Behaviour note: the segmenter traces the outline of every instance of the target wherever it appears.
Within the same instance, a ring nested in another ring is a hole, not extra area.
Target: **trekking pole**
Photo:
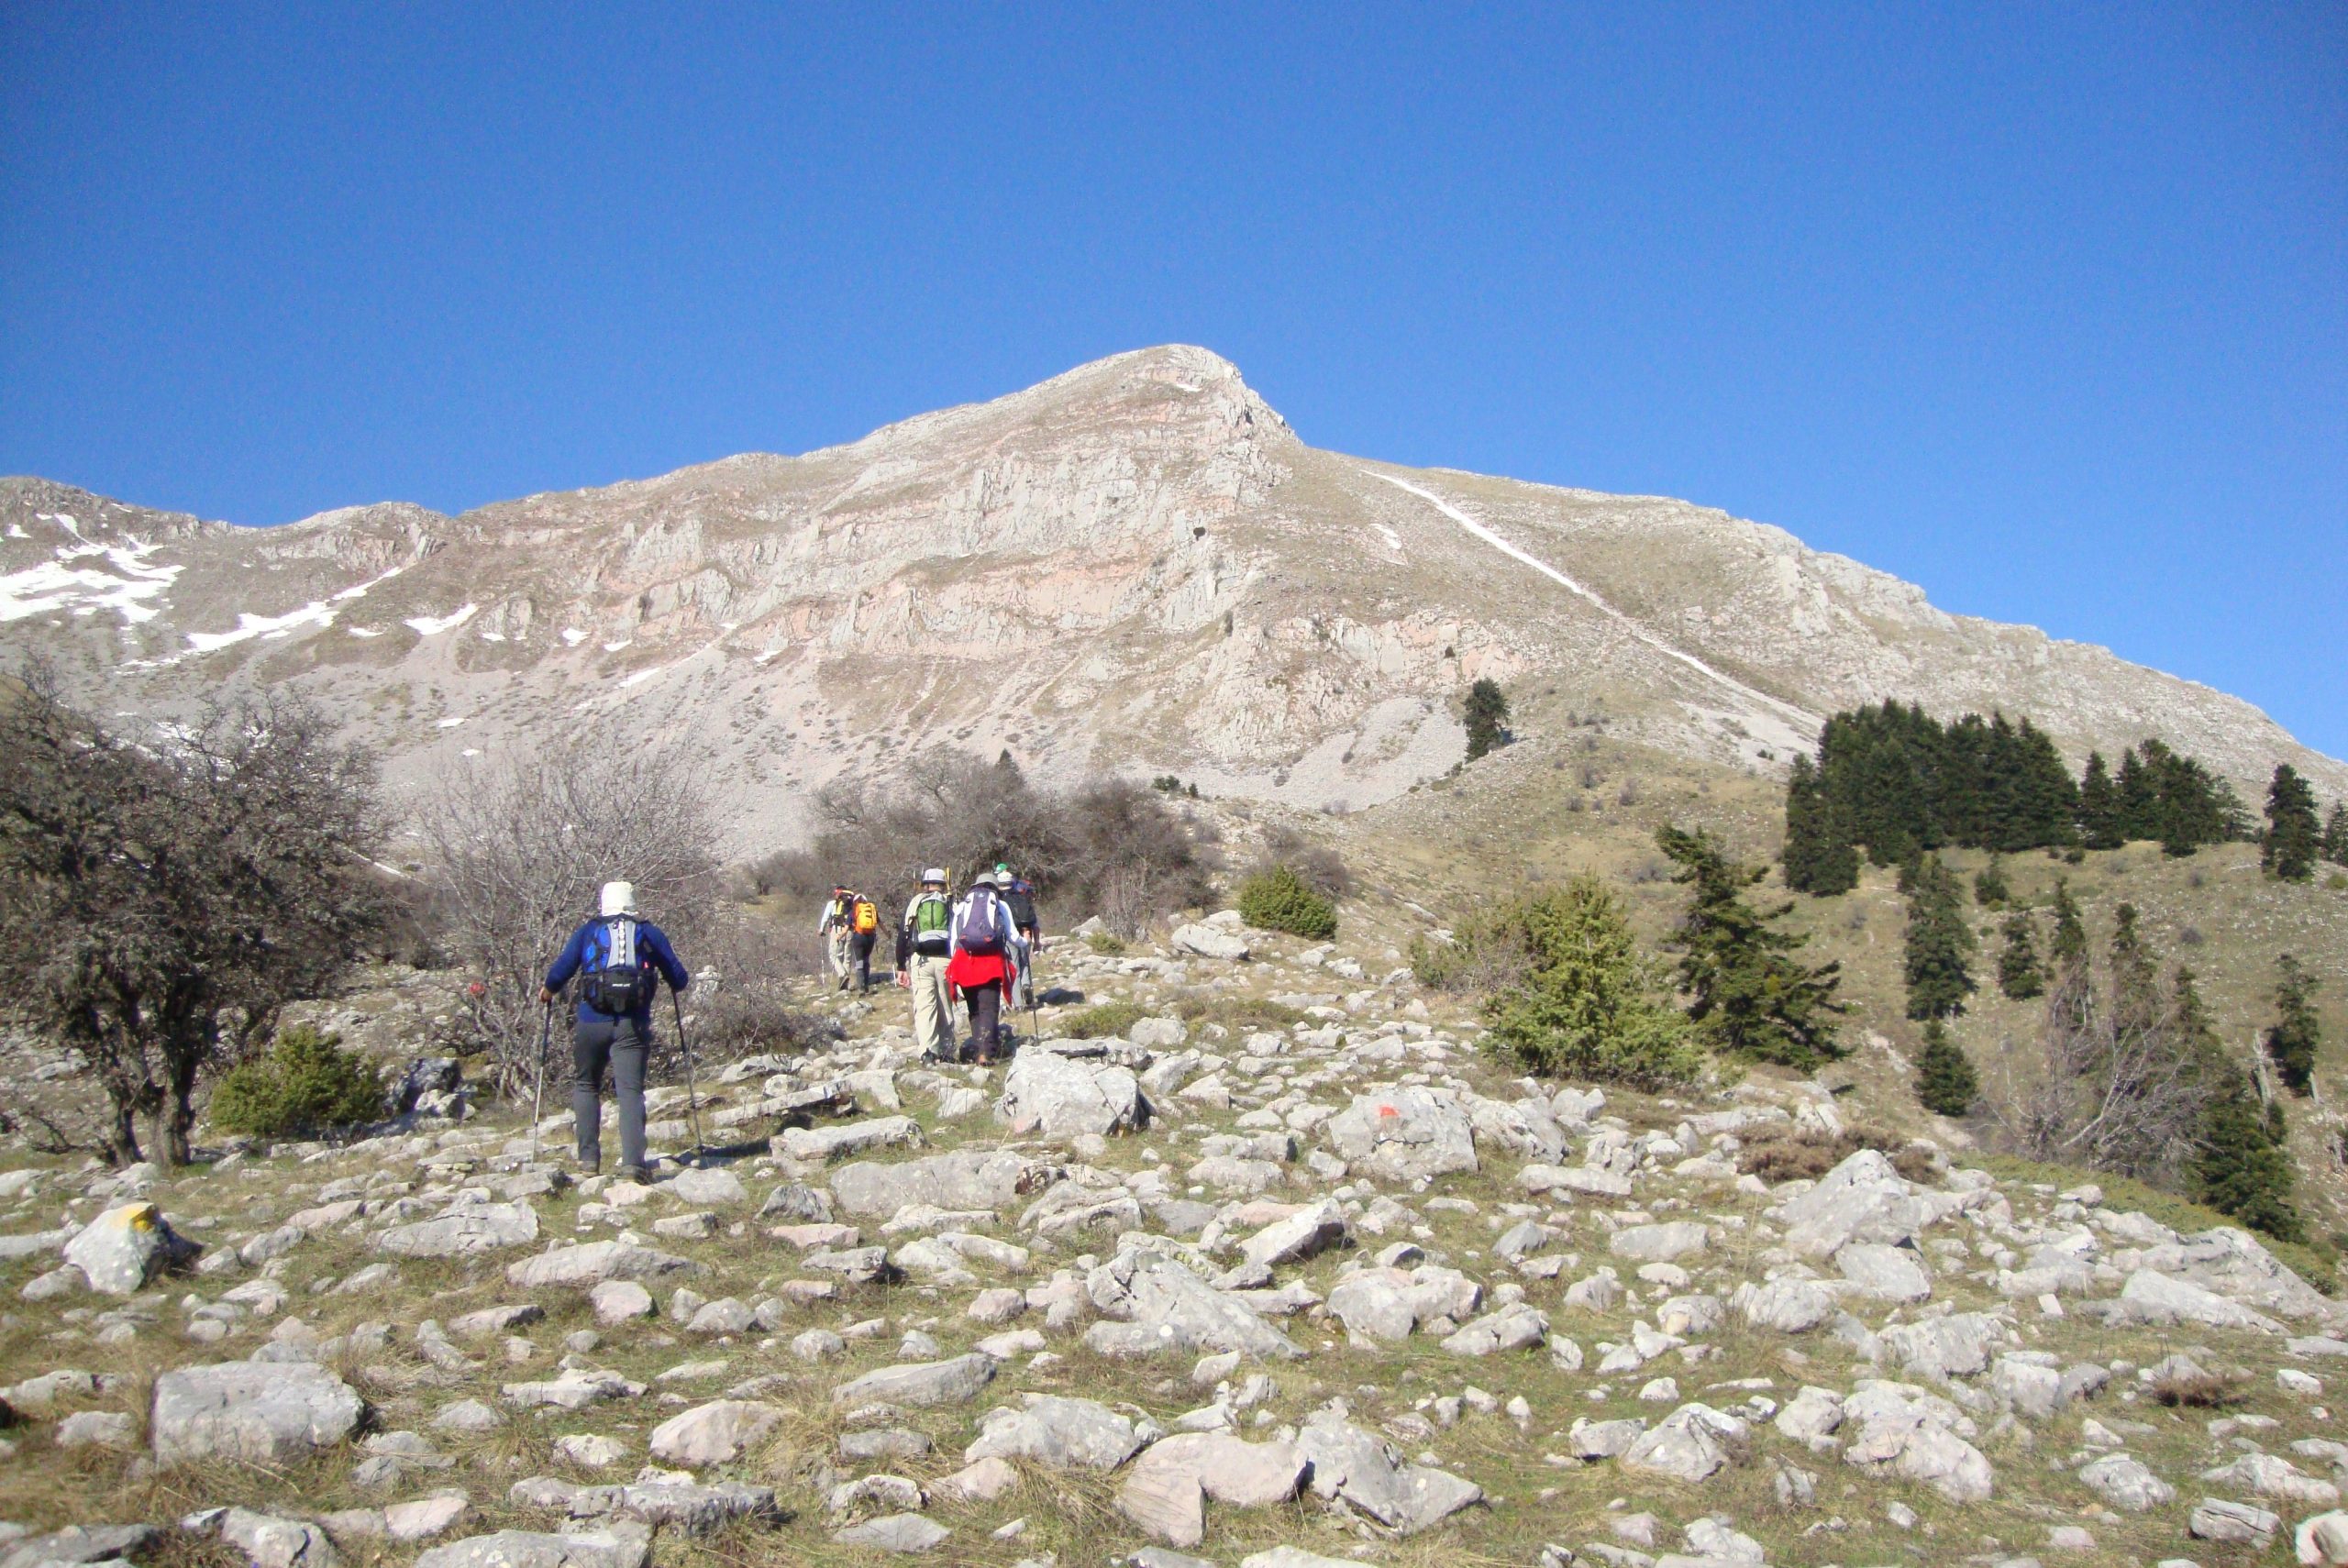
[[[550,1039],[552,1002],[544,1004],[541,1043],[537,1055],[531,1129],[530,1160],[534,1165],[538,1159],[539,1121],[541,1113],[545,1067]]]
[[[699,1123],[693,1063],[681,1015],[681,1006],[674,988],[670,988],[680,1047],[684,1061],[687,1077],[689,1119],[694,1141],[693,1154],[697,1162],[703,1154],[707,1147]]]

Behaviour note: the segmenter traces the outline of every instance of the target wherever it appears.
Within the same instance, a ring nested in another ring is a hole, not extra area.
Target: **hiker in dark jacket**
[[[650,1011],[659,978],[681,994],[691,977],[659,928],[637,918],[633,884],[613,881],[603,886],[599,915],[574,932],[543,981],[540,1001],[548,1006],[575,976],[583,976],[575,1018],[573,1103],[577,1162],[590,1175],[601,1170],[600,1118],[602,1080],[608,1065],[617,1099],[623,1175],[648,1179],[644,1078],[652,1036]]]

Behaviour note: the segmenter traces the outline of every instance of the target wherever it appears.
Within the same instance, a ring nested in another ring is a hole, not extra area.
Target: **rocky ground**
[[[6,1458],[0,1460],[0,1568],[59,1562],[635,1568],[646,1563],[876,1562],[904,1552],[962,1564],[1712,1564],[2348,1562],[2331,1391],[2348,1354],[2344,1312],[2236,1230],[2181,1232],[2081,1185],[2004,1180],[1928,1148],[1856,1149],[1831,1093],[1786,1077],[1675,1101],[1516,1078],[1476,1051],[1474,1024],[1380,960],[1242,930],[1229,915],[1128,955],[1060,943],[1044,969],[1059,999],[1007,1068],[931,1067],[916,1058],[896,994],[817,999],[845,1028],[824,1055],[737,1063],[703,1088],[700,1121],[725,1155],[661,1165],[648,1186],[568,1169],[566,1118],[430,1117],[354,1144],[240,1152],[191,1170],[109,1172],[11,1154],[0,1187]],[[681,1089],[658,1090],[656,1148],[691,1144]],[[1106,999],[1138,1010],[1117,1038],[1080,1038]]]

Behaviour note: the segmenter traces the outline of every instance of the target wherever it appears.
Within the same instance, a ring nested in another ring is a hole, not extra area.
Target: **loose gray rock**
[[[137,1201],[108,1209],[63,1244],[64,1262],[79,1268],[92,1290],[124,1297],[140,1291],[157,1273],[191,1261],[201,1249],[172,1230],[154,1203]]]
[[[918,1514],[903,1513],[877,1518],[832,1531],[832,1540],[836,1543],[909,1554],[924,1553],[936,1550],[950,1539],[952,1531]]]

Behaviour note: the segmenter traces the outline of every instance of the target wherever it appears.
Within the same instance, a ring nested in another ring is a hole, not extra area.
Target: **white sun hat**
[[[602,886],[600,911],[604,917],[637,914],[636,891],[632,883],[626,881],[612,881]]]

